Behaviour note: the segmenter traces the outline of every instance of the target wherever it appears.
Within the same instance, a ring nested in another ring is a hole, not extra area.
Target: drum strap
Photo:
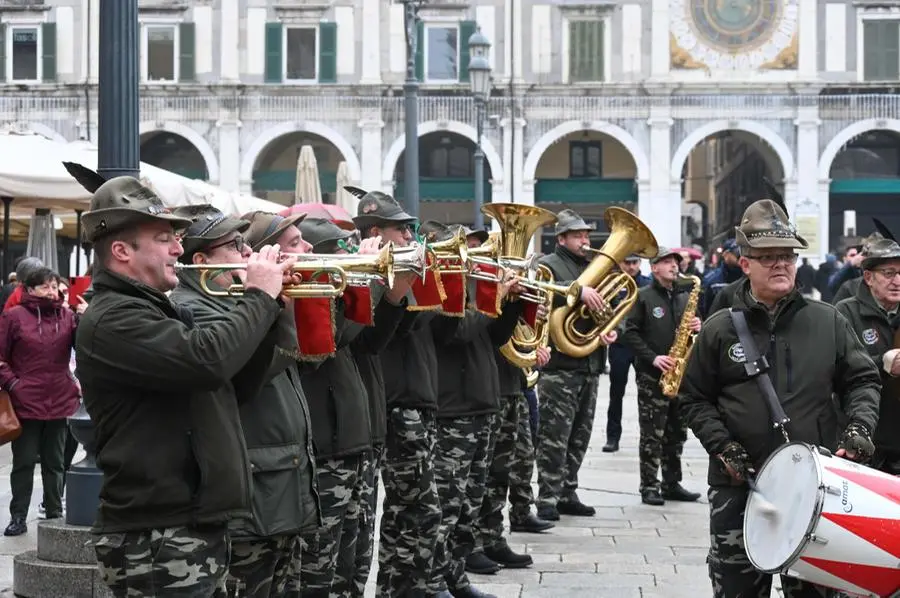
[[[731,308],[730,313],[731,319],[741,345],[744,351],[745,359],[744,367],[748,376],[756,381],[768,407],[775,428],[781,432],[786,442],[790,442],[786,427],[790,420],[784,411],[768,373],[770,366],[765,356],[761,355],[756,343],[749,329],[744,312]]]

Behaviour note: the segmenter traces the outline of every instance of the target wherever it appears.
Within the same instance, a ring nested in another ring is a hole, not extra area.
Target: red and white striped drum
[[[900,478],[834,456],[827,450],[803,443],[793,442],[781,446],[770,456],[757,475],[756,482],[761,495],[778,509],[772,517],[758,493],[750,492],[743,527],[746,550],[750,561],[759,570],[768,573],[779,573],[843,591],[853,595],[884,598],[900,596]]]

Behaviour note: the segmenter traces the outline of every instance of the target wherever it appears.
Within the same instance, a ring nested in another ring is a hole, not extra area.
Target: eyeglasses
[[[233,244],[235,251],[241,253],[245,245],[245,240],[240,234],[232,239],[221,243],[209,246],[206,248],[208,252],[209,251],[222,247],[226,247]]]
[[[792,265],[796,263],[798,258],[798,255],[794,253],[785,253],[787,254],[765,255],[757,256],[749,255],[745,255],[746,258],[756,261],[762,266],[766,268],[773,268],[777,263],[782,262],[788,265]]]
[[[887,280],[890,281],[900,274],[900,270],[890,269],[882,269],[878,268],[880,269],[875,269],[875,273],[876,272]]]

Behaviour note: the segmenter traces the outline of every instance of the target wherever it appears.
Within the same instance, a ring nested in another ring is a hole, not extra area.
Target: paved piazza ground
[[[602,376],[592,444],[580,476],[581,500],[598,508],[594,518],[563,517],[554,529],[542,534],[511,534],[508,541],[515,550],[530,553],[534,559],[534,567],[523,570],[505,570],[493,576],[471,576],[477,586],[502,598],[699,598],[712,595],[704,562],[708,546],[707,524],[708,508],[705,497],[706,455],[692,435],[684,451],[685,487],[704,493],[697,504],[668,503],[664,508],[642,505],[637,490],[638,482],[636,390],[632,379],[626,393],[624,431],[620,452],[610,455],[602,453],[608,397],[608,377]],[[40,501],[40,473],[35,478],[35,491],[27,535],[16,538],[0,537],[0,597],[11,597],[13,555],[36,547],[37,505]],[[9,445],[0,448],[0,474],[2,478],[2,526],[8,522],[7,506],[10,498],[8,480],[12,461]],[[367,596],[374,596],[374,587],[370,587]]]

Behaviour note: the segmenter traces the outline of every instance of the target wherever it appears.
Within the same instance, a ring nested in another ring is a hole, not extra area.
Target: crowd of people
[[[503,509],[514,532],[543,533],[563,517],[592,517],[597,510],[578,497],[578,475],[589,445],[605,351],[574,357],[551,344],[537,348],[538,386],[530,389],[524,371],[501,353],[526,315],[525,287],[514,269],[498,273],[495,314],[476,302],[481,292],[474,279],[465,279],[466,301],[459,312],[426,306],[417,274],[401,268],[390,284],[353,282],[361,294],[302,297],[290,290],[311,282],[295,265],[306,254],[375,256],[388,244],[397,249],[463,236],[471,249],[484,245],[488,233],[449,223],[417,222],[391,196],[374,190],[361,196],[353,230],[319,218],[253,212],[237,218],[206,205],[167,210],[155,192],[131,177],[117,177],[98,188],[82,222],[95,256],[88,300],[66,301],[59,276],[32,258],[19,262],[0,323],[0,387],[10,393],[24,432],[14,443],[9,535],[25,533],[35,463],[40,459],[46,517],[61,516],[63,474],[69,463],[65,419],[83,402],[96,428],[98,466],[105,474],[93,539],[101,576],[115,596],[362,596],[376,559],[378,597],[486,597],[467,575],[532,566],[531,556],[514,552],[506,540]],[[887,400],[900,360],[892,344],[900,298],[900,248],[894,240],[872,237],[830,277],[850,290],[837,307],[812,299],[801,281],[797,252],[808,248],[777,203],[766,199],[750,205],[716,266],[701,274],[684,251],[660,247],[642,276],[640,255],[624,256],[617,269],[633,277],[639,290],[625,321],[600,339],[608,350],[610,386],[604,453],[619,451],[623,395],[630,367],[636,368],[639,420],[639,492],[643,503],[694,502],[702,495],[682,485],[681,455],[689,427],[709,453],[710,577],[716,598],[766,594],[772,578],[750,566],[741,534],[748,484],[780,441],[737,348],[741,342],[729,314],[741,312],[767,360],[762,368],[791,417],[791,438],[830,448],[837,454],[900,475],[900,451],[888,431],[900,415]],[[561,210],[554,225],[558,245],[539,260],[561,285],[575,281],[591,263],[590,224],[572,210]],[[660,381],[678,367],[676,339],[690,332],[693,346],[677,397],[663,394]],[[584,284],[577,299],[591,312],[605,313],[620,301]],[[822,595],[822,589],[786,576],[782,586],[791,598]],[[378,501],[384,510],[379,531],[375,524]]]

